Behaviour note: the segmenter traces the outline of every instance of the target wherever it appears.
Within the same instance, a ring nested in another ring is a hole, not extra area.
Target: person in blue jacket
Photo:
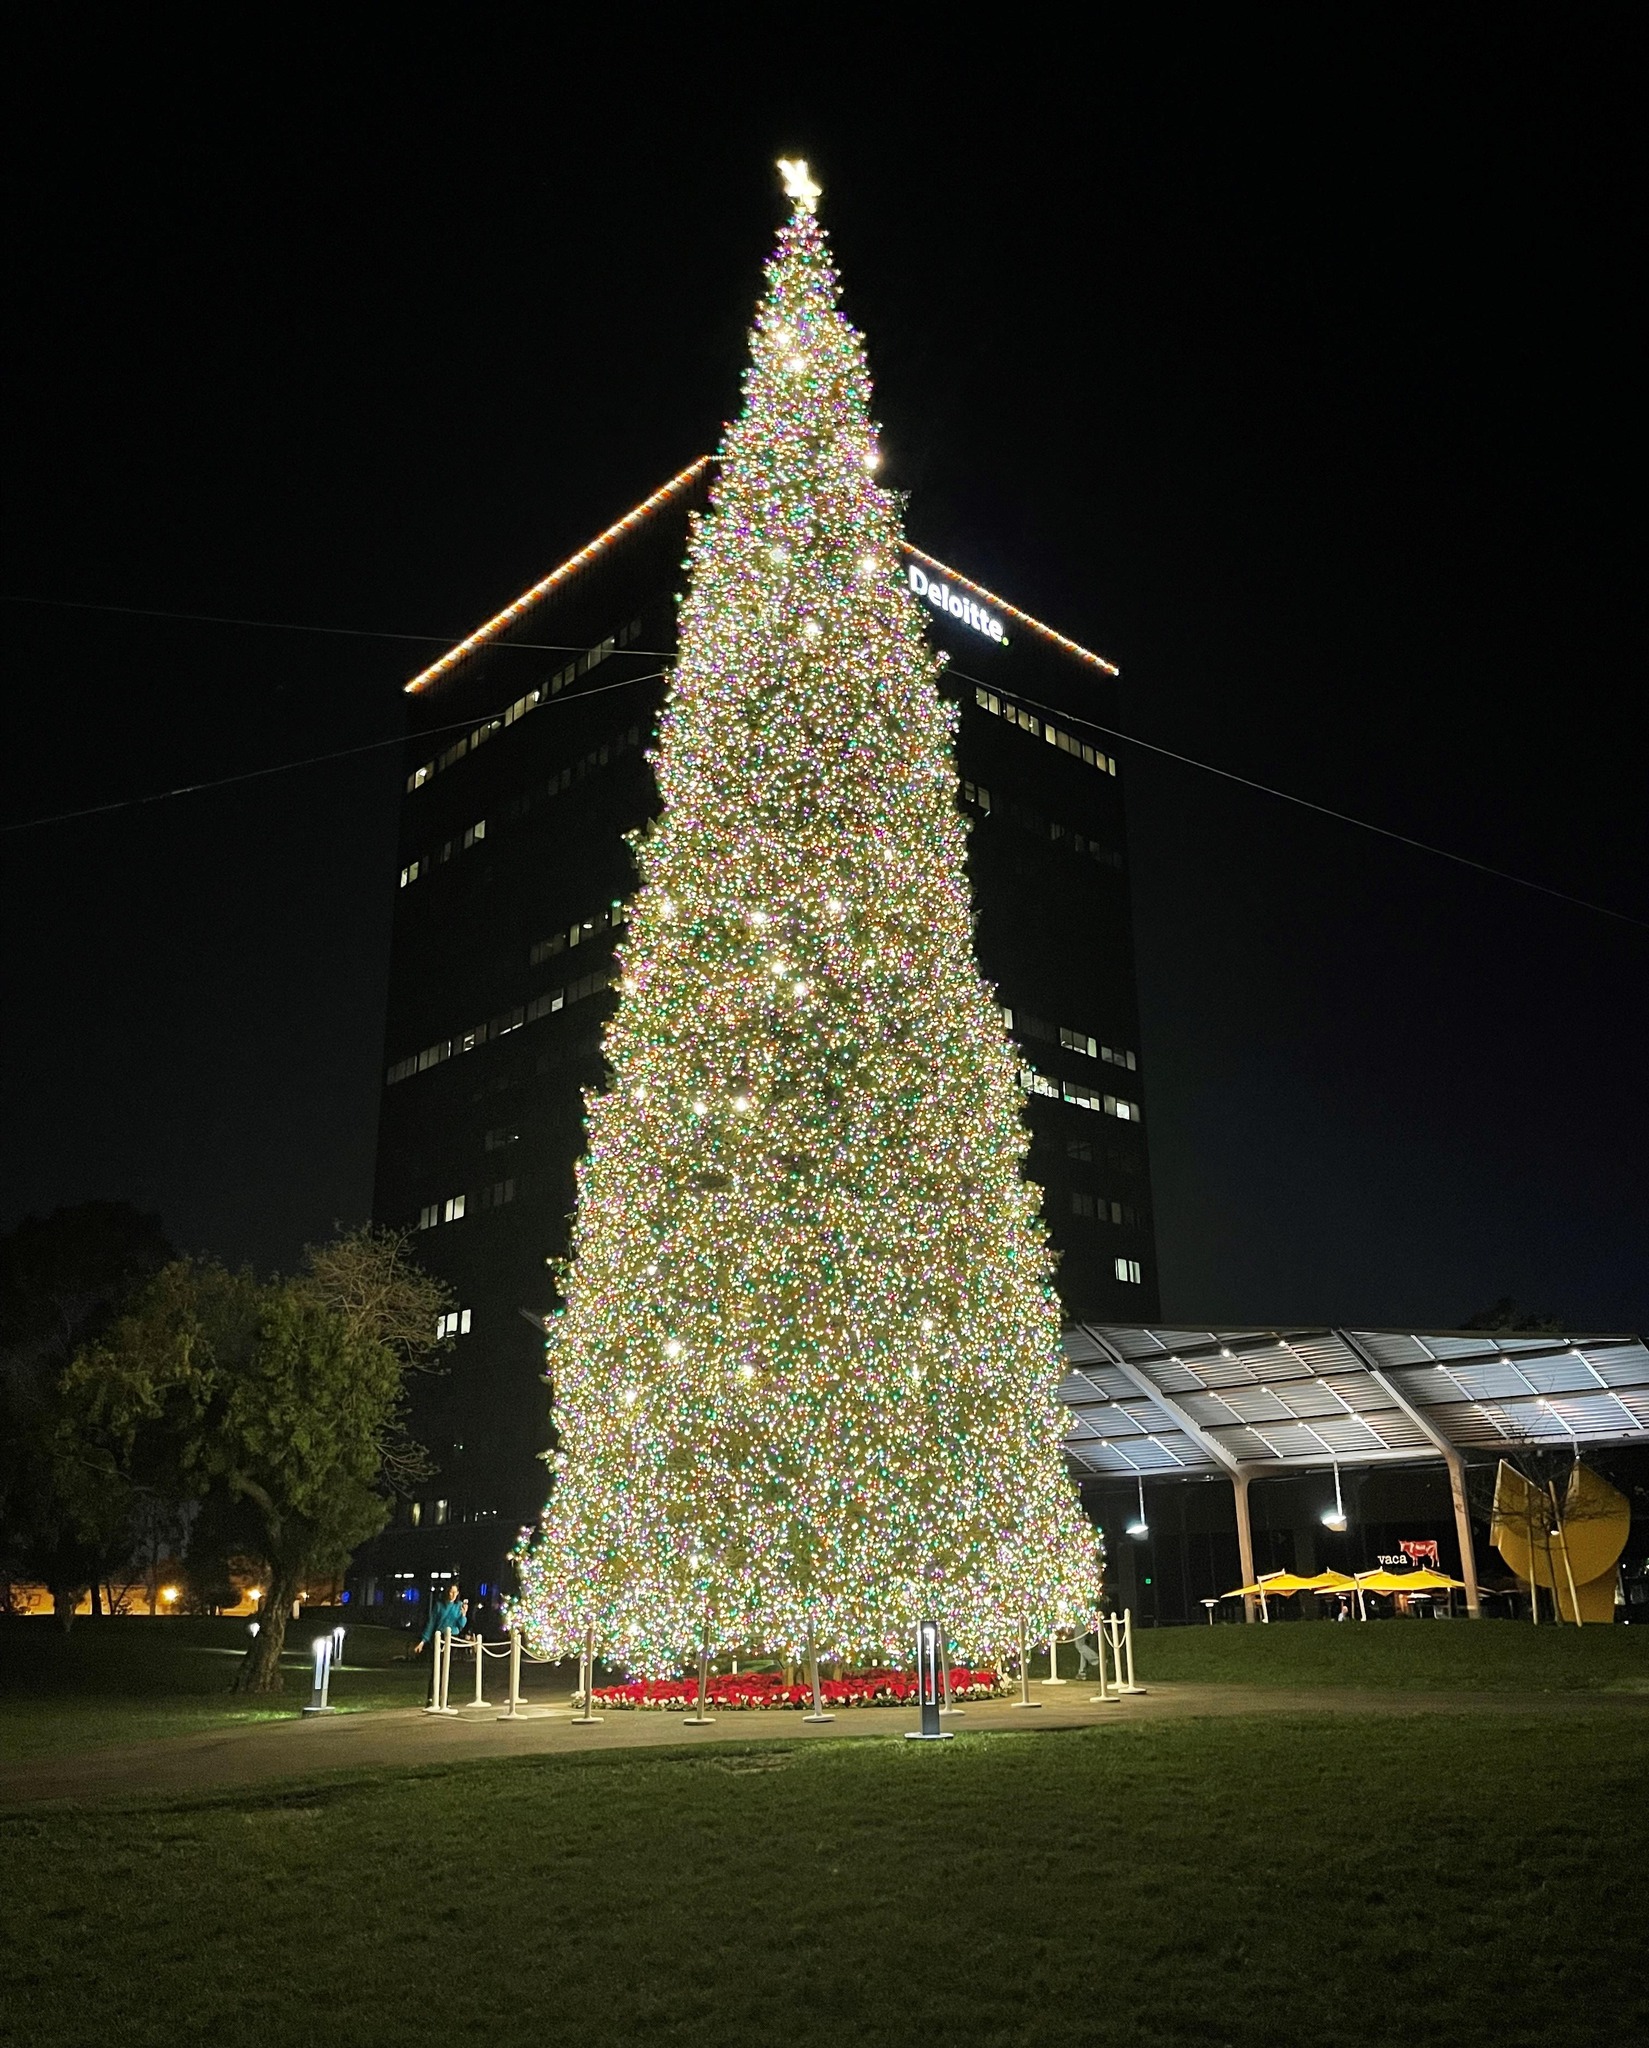
[[[443,1630],[455,1636],[463,1632],[467,1616],[467,1602],[460,1599],[458,1585],[454,1582],[447,1587],[444,1597],[431,1599],[429,1615],[419,1641],[414,1647],[414,1655],[422,1654],[436,1633]],[[434,1704],[435,1662],[432,1658],[427,1703]]]

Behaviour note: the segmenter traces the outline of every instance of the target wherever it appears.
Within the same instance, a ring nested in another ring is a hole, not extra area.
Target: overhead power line
[[[458,636],[237,617],[160,608],[0,593],[0,603],[67,609],[262,630],[326,636],[361,638],[448,645]],[[585,644],[535,642],[512,640],[493,643],[495,648],[510,651],[583,653]],[[672,658],[670,651],[632,648],[623,651],[664,659]]]
[[[167,789],[0,826],[0,833],[15,833],[138,807],[325,764],[406,744],[409,735],[404,734],[326,753]],[[582,702],[601,694],[657,679],[668,671],[658,670],[541,702],[537,709]],[[419,737],[429,737],[470,728],[485,721],[485,716],[503,716],[503,709],[496,713],[421,729]]]
[[[1008,692],[1026,705],[1113,739],[1414,850],[1619,922],[1649,930],[1649,920],[1608,906],[1321,803],[1016,692]],[[325,754],[0,826],[0,836],[137,807],[320,765],[405,744],[405,734]],[[0,593],[0,601],[268,630],[402,641],[445,642],[450,636],[266,620]],[[575,702],[652,679],[668,671],[657,671],[550,701]],[[568,643],[497,642],[524,651],[581,652],[586,650]],[[673,661],[673,651],[630,648],[626,653]],[[425,730],[432,736],[470,725],[477,721],[470,718]],[[951,667],[946,672],[974,686],[999,688]]]
[[[1649,930],[1649,920],[1603,905],[1474,858],[1435,845],[1161,745],[1017,692],[1002,692],[1000,687],[947,666],[946,673],[982,688],[989,688],[1042,712],[1133,746],[1407,847],[1607,917]]]

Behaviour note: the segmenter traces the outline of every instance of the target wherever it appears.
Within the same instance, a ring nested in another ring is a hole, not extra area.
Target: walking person
[[[445,1631],[451,1636],[461,1635],[465,1626],[468,1602],[460,1599],[458,1584],[450,1583],[443,1598],[432,1598],[429,1615],[420,1639],[414,1647],[414,1655],[422,1654],[438,1631]],[[436,1658],[431,1657],[430,1674],[426,1705],[435,1705]]]

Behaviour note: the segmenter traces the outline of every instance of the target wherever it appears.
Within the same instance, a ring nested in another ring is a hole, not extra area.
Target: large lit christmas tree
[[[658,1676],[712,1648],[873,1658],[907,1655],[916,1620],[937,1615],[972,1654],[991,1655],[1093,1610],[1097,1554],[1058,1450],[1059,1313],[1035,1189],[1024,1181],[1023,1091],[998,1010],[975,965],[953,752],[955,722],[900,568],[900,508],[880,486],[863,342],[843,317],[806,166],[785,165],[794,206],[769,267],[738,421],[726,431],[712,503],[692,536],[677,669],[656,756],[663,815],[642,841],[617,1014],[605,1037],[611,1086],[591,1104],[572,1250],[546,1352],[563,1450],[543,1523],[522,1560],[523,1608],[537,1649],[565,1653],[586,1637],[611,1661]]]

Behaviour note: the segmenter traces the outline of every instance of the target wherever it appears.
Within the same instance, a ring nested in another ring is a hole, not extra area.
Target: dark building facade
[[[350,1594],[370,1607],[421,1600],[431,1580],[454,1571],[472,1596],[495,1598],[509,1551],[543,1503],[551,1414],[542,1372],[542,1318],[558,1301],[550,1263],[567,1249],[586,1092],[603,1087],[602,1030],[616,1003],[614,958],[635,876],[628,839],[658,807],[648,753],[666,689],[691,511],[705,502],[709,465],[697,463],[413,683],[374,1208],[379,1222],[413,1231],[418,1259],[451,1285],[457,1304],[446,1371],[414,1387],[414,1432],[433,1456],[436,1474],[354,1564]],[[1032,1142],[1027,1171],[1041,1187],[1067,1313],[1102,1320],[1150,1320],[1158,1311],[1121,776],[1092,720],[1115,725],[1115,671],[913,548],[906,569],[948,662],[943,688],[960,704],[958,800],[973,821],[970,852],[979,960],[1025,1058]]]

